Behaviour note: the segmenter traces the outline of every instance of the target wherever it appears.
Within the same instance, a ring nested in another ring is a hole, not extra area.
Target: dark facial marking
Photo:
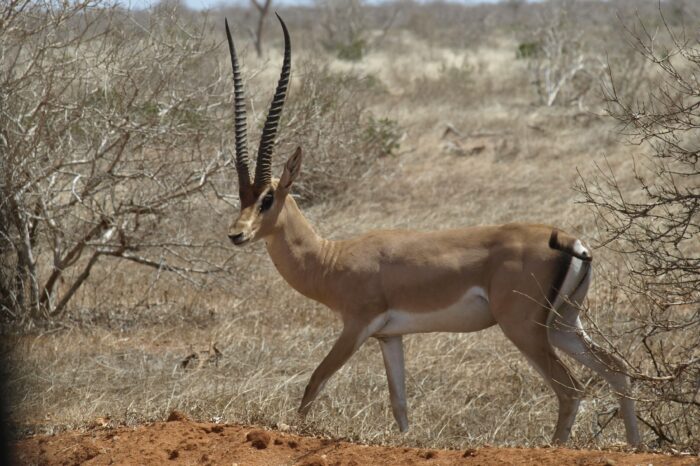
[[[263,198],[260,205],[260,212],[264,212],[268,210],[272,206],[274,199],[274,193],[271,189]]]

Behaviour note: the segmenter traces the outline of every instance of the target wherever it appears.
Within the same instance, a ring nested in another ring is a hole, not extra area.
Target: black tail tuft
[[[561,248],[558,239],[558,229],[557,231],[556,229],[552,231],[549,241],[549,247],[553,249],[556,249],[561,250]]]
[[[585,262],[592,262],[592,256],[588,250],[584,248],[580,252],[575,250],[575,245],[577,244],[577,240],[565,234],[565,233],[560,236],[559,230],[554,229],[551,234],[549,241],[549,247],[566,253],[579,259]],[[582,249],[579,241],[579,249]]]

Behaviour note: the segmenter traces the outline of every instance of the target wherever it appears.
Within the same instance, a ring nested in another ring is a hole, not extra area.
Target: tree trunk
[[[272,0],[264,0],[263,5],[256,0],[251,0],[254,6],[258,11],[259,15],[254,39],[255,41],[255,46],[257,54],[260,58],[262,55],[262,47],[263,33],[265,21],[267,15],[271,6]]]

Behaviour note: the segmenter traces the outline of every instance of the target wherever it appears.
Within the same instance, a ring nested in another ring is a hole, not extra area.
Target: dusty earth
[[[558,448],[497,448],[488,446],[465,450],[441,450],[363,445],[337,440],[301,436],[279,431],[264,430],[249,426],[217,424],[191,421],[178,412],[173,412],[167,422],[157,422],[136,427],[109,427],[108,420],[97,420],[87,431],[71,431],[52,436],[35,436],[18,441],[15,446],[15,458],[18,464],[59,465],[87,464],[94,465],[112,464],[127,465],[147,464],[278,465],[399,465],[617,465],[700,465],[700,458],[688,456],[670,456],[647,453],[629,453],[621,451],[599,451]]]

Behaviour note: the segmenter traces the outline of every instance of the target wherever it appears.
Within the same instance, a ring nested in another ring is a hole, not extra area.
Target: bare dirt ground
[[[265,430],[249,426],[216,424],[191,421],[179,412],[173,412],[167,422],[158,422],[136,427],[101,427],[102,420],[97,420],[89,430],[71,431],[52,436],[34,436],[17,442],[15,455],[19,464],[63,465],[78,464],[102,465],[171,464],[312,465],[363,465],[368,464],[399,465],[533,465],[699,465],[700,461],[697,457],[611,451],[577,450],[562,448],[499,448],[488,446],[463,450],[444,450],[364,445],[338,440],[301,436],[279,431]]]

